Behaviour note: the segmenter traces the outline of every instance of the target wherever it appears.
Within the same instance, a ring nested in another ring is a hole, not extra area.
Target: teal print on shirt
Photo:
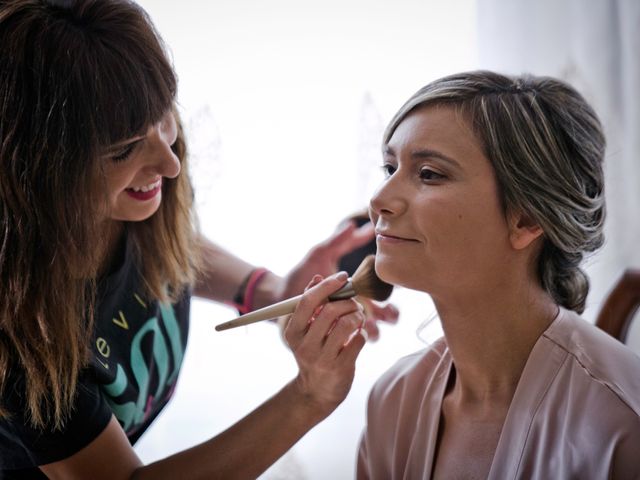
[[[160,324],[157,317],[150,318],[134,336],[131,347],[131,368],[135,380],[138,386],[138,397],[135,402],[117,403],[113,398],[118,397],[127,389],[128,381],[125,371],[119,363],[117,366],[116,379],[110,384],[104,386],[103,390],[107,393],[106,400],[116,417],[120,422],[126,432],[143,422],[151,406],[152,400],[161,396],[167,385],[173,385],[178,375],[184,354],[180,338],[180,331],[172,306],[160,304],[160,309],[163,322],[168,335],[169,346],[160,328]],[[149,395],[150,376],[148,367],[142,354],[141,345],[143,339],[148,333],[153,333],[153,356],[158,368],[158,386],[153,395]],[[173,357],[173,372],[169,375],[170,351]]]

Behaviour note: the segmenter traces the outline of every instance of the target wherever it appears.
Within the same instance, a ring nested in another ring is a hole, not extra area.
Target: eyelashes
[[[379,168],[381,168],[385,177],[386,178],[390,177],[395,171],[396,169],[393,165],[389,164],[384,164]]]
[[[432,182],[446,179],[446,176],[429,168],[421,167],[418,173],[420,180],[427,182]],[[384,174],[385,178],[389,178],[391,176],[396,172],[397,168],[391,164],[387,163],[380,166]]]
[[[428,181],[432,181],[441,180],[445,178],[445,176],[433,170],[426,168],[422,168],[420,171],[420,178],[423,180]]]
[[[138,145],[144,140],[144,138],[140,138],[122,147],[122,149],[110,157],[112,161],[116,162],[122,162],[128,159],[135,150]]]
[[[119,153],[111,157],[111,160],[115,162],[120,162],[124,161],[129,158],[134,149],[135,145],[133,144],[128,146],[123,150]]]

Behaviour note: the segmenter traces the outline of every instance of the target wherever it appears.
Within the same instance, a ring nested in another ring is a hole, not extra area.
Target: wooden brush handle
[[[246,325],[253,323],[278,317],[284,315],[292,313],[295,309],[301,298],[301,295],[300,295],[248,313],[230,321],[225,322],[216,326],[215,329],[219,331]]]
[[[250,312],[235,319],[215,326],[216,331],[221,331],[265,320],[276,318],[280,316],[292,313],[295,309],[303,295],[290,298],[263,308]],[[350,298],[356,294],[351,281],[349,281],[339,290],[328,297],[330,301],[340,300]]]

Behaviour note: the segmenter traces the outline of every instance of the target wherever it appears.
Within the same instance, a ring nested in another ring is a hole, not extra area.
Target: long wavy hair
[[[529,215],[544,230],[544,242],[537,261],[539,282],[560,306],[583,313],[589,288],[588,278],[580,266],[585,256],[599,249],[604,241],[605,208],[603,163],[605,148],[605,139],[600,121],[586,100],[571,86],[555,78],[527,75],[511,77],[488,71],[474,71],[447,76],[428,84],[413,95],[392,118],[384,134],[383,145],[387,144],[396,128],[411,111],[431,105],[447,105],[458,109],[474,131],[495,171],[501,203],[505,214],[521,212]]]
[[[0,395],[6,387],[12,368],[24,371],[26,408],[34,426],[62,426],[74,400],[79,372],[89,361],[90,341],[93,330],[97,279],[106,229],[92,200],[103,178],[103,154],[110,145],[133,136],[158,121],[167,110],[175,107],[176,77],[161,40],[146,13],[134,3],[126,0],[0,0],[0,225]],[[196,221],[192,208],[193,194],[187,171],[186,148],[181,128],[174,149],[183,166],[179,177],[164,181],[161,208],[147,220],[126,226],[134,245],[148,294],[163,301],[174,301],[193,280],[197,264]],[[0,406],[0,416],[8,412]]]

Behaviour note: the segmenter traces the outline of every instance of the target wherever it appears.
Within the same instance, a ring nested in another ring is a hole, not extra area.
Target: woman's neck
[[[102,237],[102,241],[98,247],[99,255],[99,267],[97,271],[97,276],[101,277],[109,273],[118,252],[120,242],[124,233],[124,223],[119,221],[110,221],[104,225],[104,236]]]
[[[558,307],[549,294],[541,288],[528,284],[523,289],[513,285],[507,287],[498,295],[487,292],[480,293],[476,298],[460,298],[443,301],[434,299],[456,370],[455,390],[461,401],[478,402],[510,401],[530,353],[537,340],[553,321],[558,312]]]

